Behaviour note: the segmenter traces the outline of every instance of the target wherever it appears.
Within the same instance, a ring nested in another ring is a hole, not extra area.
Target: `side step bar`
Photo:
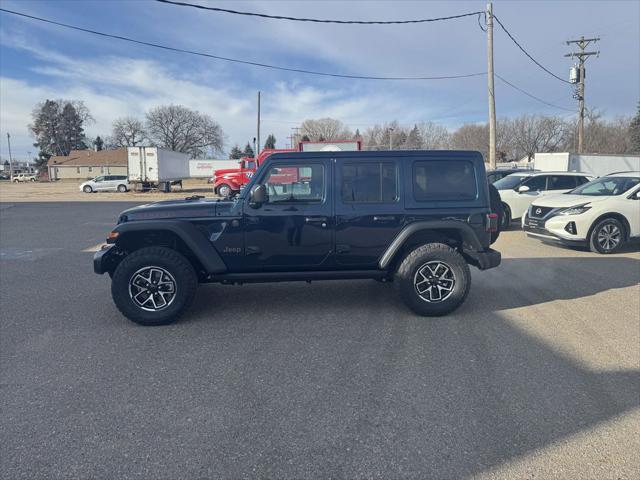
[[[211,275],[205,280],[205,283],[239,284],[246,283],[277,282],[294,281],[305,281],[309,282],[319,280],[371,279],[383,279],[389,275],[388,272],[380,270],[353,270],[351,271],[312,271],[290,272],[264,272],[242,273],[230,273]]]

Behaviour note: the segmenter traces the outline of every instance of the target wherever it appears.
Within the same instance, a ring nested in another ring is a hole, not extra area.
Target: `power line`
[[[407,76],[391,77],[342,74],[299,69],[243,60],[206,53],[189,50],[135,39],[119,35],[111,34],[59,22],[3,8],[0,8],[0,11],[22,17],[74,30],[96,35],[174,52],[187,54],[209,58],[235,63],[276,70],[321,76],[352,79],[402,81],[409,80],[437,80],[467,78],[485,75],[487,72],[479,72],[467,74],[434,76],[419,76],[413,77]]]
[[[170,0],[156,0],[157,2],[185,7],[189,7],[198,9],[239,15],[271,19],[304,22],[322,23],[343,24],[372,25],[416,24],[456,19],[471,16],[482,14],[482,11],[473,12],[449,16],[433,18],[408,20],[376,21],[350,20],[321,19],[284,16],[242,11],[235,10],[176,1]]]
[[[503,30],[519,49],[533,62],[539,67],[550,75],[559,80],[565,83],[570,84],[570,82],[558,76],[549,70],[532,57],[513,36],[506,28],[502,22],[501,22],[497,16],[493,15],[493,17]]]
[[[548,102],[534,95],[515,85],[496,73],[495,72],[495,76],[501,80],[502,82],[526,95],[535,100],[546,105],[559,109],[573,112],[573,109],[568,108],[556,105]]]

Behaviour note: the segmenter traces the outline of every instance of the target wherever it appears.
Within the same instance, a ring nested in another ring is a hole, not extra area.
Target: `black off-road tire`
[[[113,274],[111,290],[114,302],[123,315],[134,322],[146,326],[170,324],[177,320],[188,308],[194,299],[198,284],[197,275],[189,261],[181,254],[171,249],[163,247],[147,247],[136,251],[125,257],[120,263]],[[176,281],[176,294],[169,306],[159,311],[148,311],[141,308],[133,301],[130,295],[130,281],[135,273],[141,269],[150,266],[160,267],[170,273]]]
[[[505,231],[509,229],[511,225],[512,221],[511,212],[509,206],[504,203],[502,203],[503,214],[500,218],[500,229],[501,231]]]
[[[501,221],[503,217],[504,209],[499,192],[493,184],[489,184],[490,204],[491,209],[492,213],[496,214],[498,219],[497,224],[497,229],[495,232],[491,232],[491,244],[495,243],[499,236],[502,229]]]
[[[595,253],[606,254],[611,254],[616,253],[621,249],[625,242],[626,238],[626,230],[624,225],[617,218],[605,218],[597,223],[592,229],[589,238],[589,246],[591,251]],[[612,248],[606,248],[606,245],[602,245],[599,241],[598,236],[603,229],[610,228],[618,232],[618,243]]]
[[[415,313],[422,316],[441,316],[452,312],[464,302],[469,292],[471,281],[471,275],[469,267],[464,257],[453,248],[445,244],[439,243],[430,243],[418,247],[406,255],[402,261],[395,275],[394,284],[405,304]],[[436,261],[448,266],[453,272],[455,281],[452,293],[445,299],[436,303],[431,303],[425,300],[419,295],[415,285],[415,280],[419,270],[428,263]]]

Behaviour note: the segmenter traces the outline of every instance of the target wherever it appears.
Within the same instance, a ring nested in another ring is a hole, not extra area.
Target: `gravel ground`
[[[131,478],[135,479],[222,478],[319,478],[640,479],[640,254],[636,245],[617,255],[604,256],[542,244],[516,231],[504,232],[495,247],[505,255],[501,267],[484,273],[473,269],[473,284],[467,302],[451,316],[432,319],[416,317],[405,308],[390,285],[369,281],[349,281],[201,287],[193,307],[181,322],[167,327],[143,328],[129,322],[118,313],[109,296],[109,277],[92,274],[90,247],[100,242],[125,203],[0,203],[0,405],[0,479]]]
[[[0,202],[12,203],[19,202],[81,202],[88,201],[111,202],[115,201],[132,202],[145,202],[176,198],[184,198],[191,195],[203,195],[212,196],[212,185],[206,183],[206,180],[188,179],[183,182],[183,189],[168,193],[154,192],[135,192],[131,191],[123,193],[113,192],[96,192],[89,194],[80,191],[79,186],[82,182],[76,181],[12,183],[7,181],[0,181]]]

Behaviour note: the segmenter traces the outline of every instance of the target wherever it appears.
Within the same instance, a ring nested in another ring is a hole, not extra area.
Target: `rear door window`
[[[413,164],[412,180],[413,184],[413,194],[415,201],[420,202],[439,200],[465,200],[474,199],[478,196],[475,170],[472,162],[464,160],[440,160],[438,161],[418,161]]]
[[[576,186],[576,177],[568,175],[555,175],[553,176],[549,176],[548,186],[548,190],[565,190],[574,189]]]
[[[398,197],[397,190],[397,174],[395,164],[390,162],[374,162],[370,163],[347,163],[342,166],[341,198],[343,203],[391,203],[396,201]]]

